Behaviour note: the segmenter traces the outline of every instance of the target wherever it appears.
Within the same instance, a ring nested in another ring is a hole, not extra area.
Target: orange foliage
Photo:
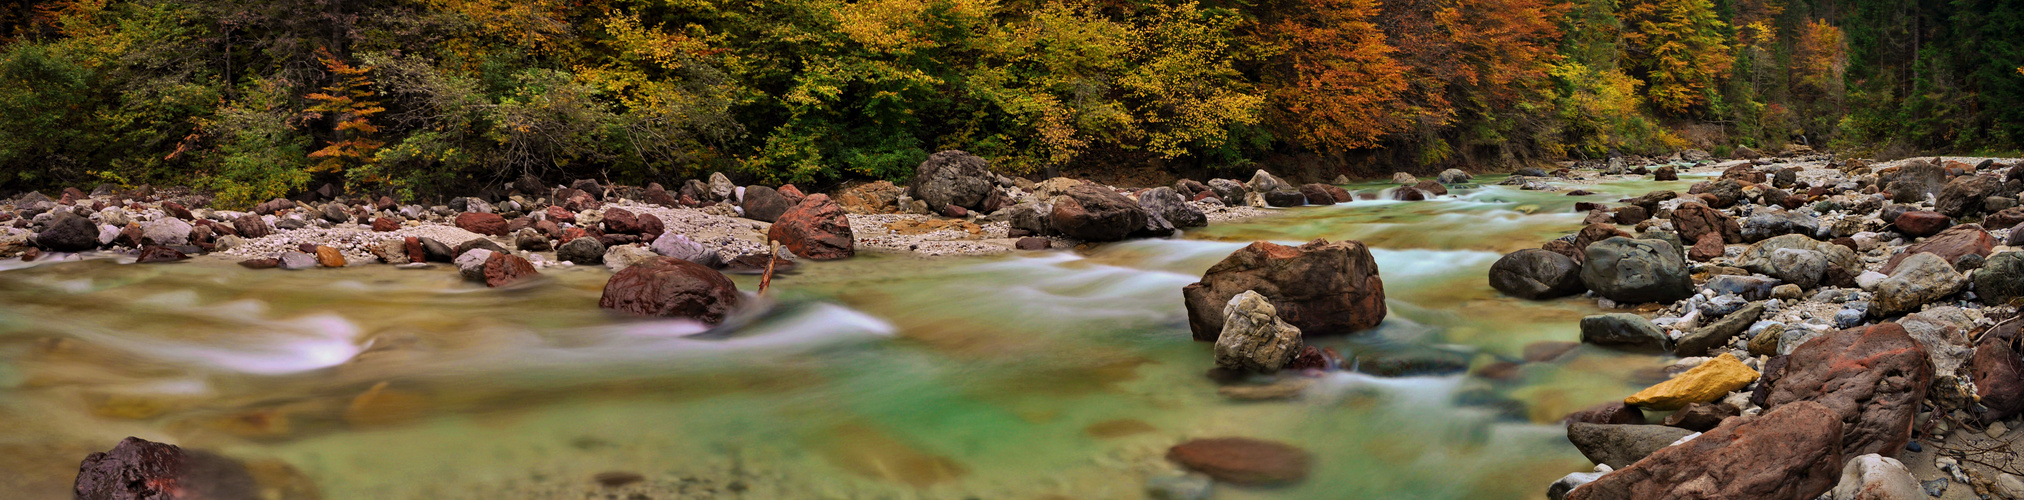
[[[1393,49],[1384,43],[1382,32],[1368,19],[1378,11],[1377,0],[1307,0],[1303,14],[1272,24],[1267,30],[1269,40],[1285,50],[1282,74],[1267,75],[1274,111],[1283,115],[1279,121],[1289,128],[1294,139],[1313,149],[1355,149],[1375,146],[1381,137],[1404,128],[1404,109],[1398,97],[1406,88],[1406,68],[1392,57]]]
[[[1561,59],[1555,50],[1562,34],[1557,22],[1569,10],[1566,3],[1547,0],[1399,0],[1385,4],[1382,25],[1392,46],[1400,48],[1398,58],[1409,67],[1407,101],[1420,128],[1426,130],[1453,125],[1464,114],[1495,114],[1510,111],[1516,104],[1533,100],[1554,63]]]
[[[309,154],[309,158],[322,158],[321,162],[311,167],[312,171],[342,172],[348,166],[367,164],[374,162],[374,153],[384,142],[369,138],[380,130],[369,121],[370,116],[386,110],[370,97],[376,95],[368,89],[371,84],[365,74],[371,69],[354,67],[331,55],[327,50],[319,49],[318,58],[332,74],[335,82],[319,93],[312,93],[304,96],[317,103],[306,109],[311,119],[328,116],[335,120],[334,131],[337,137],[324,148]]]

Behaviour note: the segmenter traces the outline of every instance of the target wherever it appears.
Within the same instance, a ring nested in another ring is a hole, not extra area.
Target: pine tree
[[[1646,82],[1645,94],[1648,102],[1662,113],[1681,115],[1703,109],[1712,101],[1711,96],[1735,62],[1724,32],[1729,26],[1717,17],[1713,3],[1708,0],[1621,0],[1621,14],[1625,27],[1623,35],[1626,62],[1633,75]]]

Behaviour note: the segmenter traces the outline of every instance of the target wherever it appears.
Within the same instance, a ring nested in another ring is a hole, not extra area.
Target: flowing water
[[[1147,477],[1166,472],[1165,448],[1190,437],[1249,436],[1297,444],[1317,457],[1311,477],[1295,485],[1259,489],[1218,485],[1214,498],[1541,498],[1548,482],[1588,466],[1553,421],[1566,413],[1638,390],[1635,374],[1663,361],[1582,348],[1554,362],[1522,364],[1496,380],[1463,374],[1378,376],[1351,371],[1323,375],[1299,401],[1237,402],[1223,398],[1203,372],[1213,364],[1210,344],[1191,341],[1179,292],[1212,264],[1252,240],[1358,239],[1372,246],[1392,311],[1381,327],[1348,338],[1308,338],[1363,363],[1386,359],[1444,359],[1478,368],[1517,360],[1528,343],[1577,340],[1576,320],[1597,310],[1591,300],[1528,302],[1503,297],[1486,285],[1487,268],[1501,255],[1580,228],[1574,201],[1609,201],[1678,184],[1627,181],[1579,187],[1602,194],[1582,198],[1489,185],[1422,202],[1367,201],[1283,210],[1271,217],[1192,230],[1181,238],[1114,243],[1093,250],[934,260],[875,255],[805,266],[776,280],[766,311],[698,336],[698,324],[614,318],[595,307],[606,270],[557,268],[536,286],[491,290],[462,283],[453,270],[399,270],[386,266],[295,272],[246,270],[218,261],[133,266],[111,259],[0,265],[0,487],[30,498],[66,498],[79,459],[130,435],[219,452],[249,462],[266,483],[327,498],[605,498],[605,491],[645,492],[640,498],[1143,498]],[[604,491],[591,478],[614,470],[641,474],[642,483]],[[741,290],[755,290],[757,278],[737,276]],[[1375,195],[1384,185],[1346,186]]]

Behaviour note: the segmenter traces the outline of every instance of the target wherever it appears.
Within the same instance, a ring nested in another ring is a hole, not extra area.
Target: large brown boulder
[[[1580,278],[1581,264],[1565,255],[1542,249],[1523,249],[1504,256],[1494,263],[1489,272],[1489,281],[1493,288],[1508,295],[1529,300],[1542,300],[1577,294],[1587,290]]]
[[[1755,416],[1728,418],[1718,427],[1680,445],[1663,448],[1629,466],[1604,475],[1569,492],[1567,500],[1726,499],[1775,499],[1812,500],[1837,485],[1845,454],[1842,443],[1843,425],[1835,412],[1820,403],[1798,402]]]
[[[1734,218],[1722,211],[1697,203],[1686,203],[1673,210],[1671,218],[1675,228],[1683,242],[1699,242],[1702,234],[1719,233],[1726,244],[1738,244],[1743,242],[1740,225]]]
[[[957,206],[969,210],[981,209],[994,188],[994,175],[988,171],[989,162],[978,156],[959,150],[949,150],[935,153],[917,167],[916,174],[910,184],[910,192],[914,198],[925,202],[931,207]]]
[[[485,262],[483,268],[483,274],[485,282],[488,287],[498,287],[510,284],[535,276],[539,274],[530,262],[508,252],[499,251],[493,253]]]
[[[1799,402],[1818,402],[1833,410],[1845,425],[1844,450],[1853,455],[1875,453],[1892,458],[1905,447],[1911,436],[1912,424],[1934,375],[1924,348],[1897,323],[1884,323],[1827,333],[1796,348],[1778,370],[1767,370],[1758,391],[1768,391],[1762,406],[1772,409]]]
[[[848,258],[854,255],[854,236],[844,209],[824,194],[815,194],[809,196],[801,203],[781,215],[768,232],[769,239],[780,242],[796,255],[815,260],[827,260]]]
[[[1903,252],[1892,257],[1880,271],[1885,275],[1891,274],[1903,260],[1918,253],[1932,253],[1939,256],[1945,261],[1951,263],[1968,254],[1976,254],[1983,257],[1989,257],[1998,241],[1992,235],[1975,224],[1967,224],[1946,229],[1918,244],[1910,246]]]
[[[506,220],[499,215],[489,213],[467,212],[457,216],[454,221],[456,226],[470,232],[491,236],[503,236],[508,234],[508,225]]]
[[[1049,218],[1049,227],[1068,237],[1088,241],[1115,241],[1124,239],[1132,233],[1146,228],[1149,215],[1145,209],[1132,200],[1106,187],[1084,183],[1068,187],[1061,195],[1054,198]]]
[[[1962,217],[1982,213],[1986,198],[2002,193],[2003,181],[1993,176],[1973,175],[1964,175],[1955,178],[1948,182],[1937,197],[1935,203],[1935,210],[1951,217]]]
[[[128,437],[107,452],[89,454],[81,463],[74,484],[74,498],[81,500],[127,500],[261,499],[258,485],[243,464],[231,459],[200,451],[186,451],[177,446]]]
[[[1271,300],[1281,318],[1309,336],[1346,334],[1374,327],[1382,321],[1387,312],[1379,271],[1368,249],[1359,241],[1330,242],[1318,239],[1298,247],[1291,247],[1260,241],[1238,250],[1206,271],[1201,281],[1184,287],[1183,295],[1193,339],[1213,343],[1223,331],[1225,305],[1235,296],[1245,291],[1255,291]]]
[[[234,229],[243,237],[248,239],[264,237],[272,233],[271,228],[260,215],[247,214],[236,218],[233,222]]]
[[[689,318],[713,325],[718,324],[741,303],[743,298],[732,281],[717,271],[705,266],[677,258],[661,256],[647,259],[624,269],[613,275],[606,284],[599,302],[600,307],[639,315]]]
[[[2024,319],[2012,319],[1997,327],[1985,335],[1975,349],[1971,364],[1972,378],[1982,405],[1988,408],[1990,412],[1983,417],[1988,420],[2005,419],[2024,411],[2024,359],[2020,359],[2014,343],[2020,325],[2024,325]]]

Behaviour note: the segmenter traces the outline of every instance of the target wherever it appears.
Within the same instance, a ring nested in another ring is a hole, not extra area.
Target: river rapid
[[[0,263],[0,488],[31,498],[66,498],[79,460],[130,435],[218,453],[248,462],[272,493],[292,498],[821,498],[1144,499],[1148,478],[1173,473],[1165,449],[1189,438],[1243,436],[1293,443],[1315,455],[1313,474],[1298,484],[1267,488],[1216,485],[1216,499],[1540,499],[1551,480],[1589,467],[1555,422],[1566,413],[1636,392],[1663,359],[1581,347],[1549,362],[1522,362],[1528,344],[1578,341],[1578,318],[1598,311],[1592,298],[1531,302],[1502,296],[1487,285],[1487,269],[1503,253],[1534,246],[1582,227],[1576,201],[1610,201],[1659,189],[1684,190],[1703,173],[1676,182],[1620,181],[1578,186],[1593,197],[1485,184],[1421,202],[1366,201],[1276,210],[1268,217],[1201,228],[1174,238],[1002,256],[929,259],[884,254],[809,264],[775,280],[765,308],[724,328],[614,317],[595,305],[609,272],[601,268],[552,268],[534,285],[489,290],[460,280],[454,269],[403,270],[377,265],[334,270],[252,271],[210,257],[177,264],[132,265],[113,258]],[[1353,369],[1320,375],[1298,400],[1230,401],[1204,373],[1214,364],[1210,344],[1191,341],[1179,290],[1216,262],[1254,239],[1296,244],[1317,238],[1361,240],[1373,248],[1391,310],[1381,327],[1352,336],[1305,339],[1344,353]],[[592,478],[613,473],[638,474],[638,481],[610,488]],[[733,276],[742,291],[757,289],[756,276]],[[1376,196],[1388,185],[1360,184],[1352,191]]]

